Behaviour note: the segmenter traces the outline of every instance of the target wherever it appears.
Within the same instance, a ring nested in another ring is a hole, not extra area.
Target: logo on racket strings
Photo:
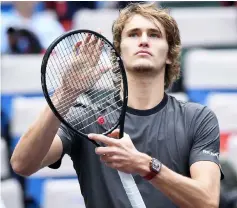
[[[97,119],[97,123],[101,125],[103,125],[105,122],[105,118],[103,116],[99,116]]]

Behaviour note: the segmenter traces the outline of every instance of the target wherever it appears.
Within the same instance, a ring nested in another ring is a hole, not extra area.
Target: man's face
[[[168,44],[166,40],[165,30],[161,24],[157,21],[154,22],[140,15],[136,14],[129,19],[124,28],[121,35],[121,43],[120,47],[121,51],[121,56],[123,60],[126,70],[130,70],[140,72],[157,72],[161,71],[164,67],[166,63],[170,63],[167,57],[168,49]]]

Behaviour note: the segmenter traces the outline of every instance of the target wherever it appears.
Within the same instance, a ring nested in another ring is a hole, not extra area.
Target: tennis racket
[[[66,33],[55,40],[48,48],[43,58],[41,69],[41,82],[44,95],[51,109],[59,120],[66,126],[82,138],[88,139],[88,133],[98,133],[106,135],[110,133],[119,126],[120,132],[119,138],[123,138],[125,115],[126,111],[128,94],[126,73],[120,56],[115,50],[112,44],[102,35],[93,31],[87,30],[75,30]],[[145,205],[135,182],[131,174],[128,174],[118,171],[122,183],[129,200],[133,208],[145,208]],[[97,146],[101,146],[102,144],[89,140]]]

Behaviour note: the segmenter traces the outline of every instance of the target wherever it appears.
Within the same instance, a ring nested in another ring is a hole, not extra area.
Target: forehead
[[[165,30],[162,24],[156,19],[153,20],[138,14],[136,14],[134,15],[128,19],[123,30],[125,33],[130,30],[135,29],[133,28],[145,29],[149,28],[150,29],[158,29],[163,33],[161,34],[165,34]]]

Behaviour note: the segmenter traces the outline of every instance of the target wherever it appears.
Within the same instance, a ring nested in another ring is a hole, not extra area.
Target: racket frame
[[[122,76],[123,92],[123,101],[121,102],[122,106],[122,108],[120,116],[116,124],[110,129],[103,133],[101,134],[106,135],[107,135],[117,128],[119,125],[120,129],[120,133],[119,138],[123,137],[126,109],[127,107],[128,93],[127,78],[124,66],[121,58],[119,54],[115,49],[112,43],[109,41],[102,35],[94,31],[84,29],[80,30],[72,30],[68,32],[67,32],[60,36],[54,41],[51,44],[46,51],[43,58],[41,66],[41,82],[43,93],[48,104],[55,115],[64,125],[80,136],[87,139],[97,146],[101,146],[96,142],[92,140],[89,140],[88,135],[81,132],[75,129],[64,119],[62,117],[53,104],[49,95],[46,83],[46,76],[47,64],[51,53],[58,44],[60,42],[64,39],[72,35],[80,33],[89,33],[96,36],[111,47],[112,48],[115,55],[116,55],[117,61],[119,63],[120,71]]]

